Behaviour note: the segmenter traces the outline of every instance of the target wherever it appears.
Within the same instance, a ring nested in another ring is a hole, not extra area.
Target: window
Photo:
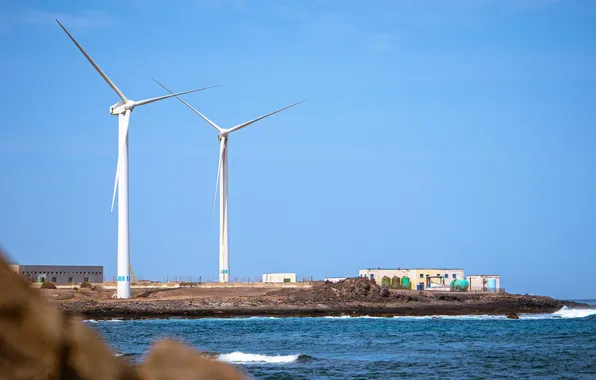
[[[420,278],[424,278],[424,275],[422,274],[420,274]]]
[[[444,278],[448,279],[447,278],[449,277],[448,274],[444,274]]]
[[[452,278],[455,279],[456,278],[456,274],[452,274]]]
[[[370,274],[370,278],[373,279],[374,279],[374,274]]]
[[[89,277],[84,277],[84,282],[89,282]],[[291,282],[289,281],[285,281],[286,279],[284,279],[284,283],[285,282]]]
[[[72,283],[73,282],[73,278],[71,277],[68,278],[68,283]]]
[[[55,283],[57,282],[57,277],[52,277],[52,282]]]

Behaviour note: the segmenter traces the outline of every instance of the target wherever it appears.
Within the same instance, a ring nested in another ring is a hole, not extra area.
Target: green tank
[[[452,290],[459,291],[467,291],[469,287],[469,282],[465,279],[455,279],[451,281],[450,286]]]
[[[399,288],[401,283],[400,278],[397,276],[393,276],[391,280],[391,287],[395,289]]]
[[[401,280],[401,287],[404,289],[410,289],[411,287],[411,282],[409,278],[410,277],[404,276]]]
[[[382,285],[385,286],[390,287],[391,283],[391,279],[387,276],[384,276],[382,279]]]

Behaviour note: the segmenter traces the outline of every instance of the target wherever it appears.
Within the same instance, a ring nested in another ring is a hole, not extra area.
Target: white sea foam
[[[325,316],[321,318],[328,319],[382,319],[385,317],[366,316],[355,316],[344,315],[340,316]],[[316,318],[318,317],[314,317],[312,318]]]
[[[592,315],[596,315],[596,309],[570,309],[565,305],[563,308],[552,314],[556,317],[565,318],[584,318]]]
[[[119,319],[101,320],[95,320],[92,319],[88,320],[83,320],[84,323],[96,323],[113,322],[123,322],[123,321]]]
[[[546,314],[519,314],[520,320],[534,320],[557,319],[562,318],[566,319],[579,318],[584,318],[592,315],[596,315],[596,309],[570,309],[565,306],[554,313]],[[411,319],[415,320],[426,319],[446,319],[469,320],[505,320],[508,318],[504,315],[462,315],[456,316],[438,315],[436,316],[394,316],[395,319]]]
[[[237,352],[233,352],[228,354],[220,354],[218,357],[219,360],[231,363],[265,363],[278,364],[295,362],[299,357],[299,355],[274,355],[270,356],[268,355],[256,354]]]

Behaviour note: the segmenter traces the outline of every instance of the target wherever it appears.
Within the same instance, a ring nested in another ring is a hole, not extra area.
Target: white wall
[[[285,279],[290,279],[289,283],[290,282],[296,282],[296,274],[294,273],[270,273],[268,274],[263,274],[262,277],[262,282],[277,283],[283,283]]]
[[[488,287],[487,281],[490,277],[496,279],[496,288],[500,290],[500,276],[496,275],[470,275],[466,278],[470,284],[470,288],[474,290],[484,287]]]
[[[390,278],[396,276],[401,278],[404,276],[408,276],[408,270],[403,269],[364,269],[359,271],[359,277],[366,277],[375,279],[376,283],[381,285],[382,278],[386,276]]]

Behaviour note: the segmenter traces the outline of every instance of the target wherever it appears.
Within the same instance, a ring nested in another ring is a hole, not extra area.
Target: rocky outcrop
[[[145,297],[128,300],[119,300],[108,298],[84,298],[72,297],[66,300],[56,297],[52,297],[61,309],[70,314],[79,314],[93,319],[116,318],[157,318],[180,317],[193,318],[214,317],[283,316],[301,317],[308,316],[336,316],[340,315],[397,316],[459,315],[474,314],[506,315],[510,313],[551,313],[565,306],[573,308],[589,307],[588,305],[558,300],[548,297],[491,293],[437,292],[397,290],[377,286],[375,282],[363,278],[346,280],[339,283],[321,283],[313,285],[312,288],[286,289],[249,296],[238,296],[228,289],[222,289],[220,293],[209,290],[209,296],[205,296],[205,290],[196,289],[184,296],[177,290],[170,291],[164,290],[152,295],[160,298]],[[54,291],[42,290],[53,295],[58,295]]]
[[[2,256],[0,263],[0,377],[4,379],[36,379],[105,380],[109,379],[128,380],[207,379],[243,379],[244,377],[236,368],[220,362],[203,358],[197,353],[176,342],[165,341],[155,345],[149,355],[147,361],[138,368],[133,367],[123,359],[118,357],[106,346],[98,335],[74,317],[66,316],[54,306],[42,301],[36,291],[30,288],[26,282],[11,270]]]

